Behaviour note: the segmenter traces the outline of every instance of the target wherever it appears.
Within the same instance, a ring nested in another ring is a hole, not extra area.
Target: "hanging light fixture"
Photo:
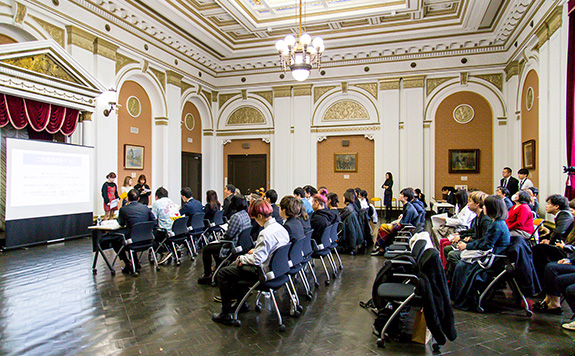
[[[279,52],[282,69],[285,73],[289,66],[294,79],[301,82],[307,79],[313,66],[316,65],[319,70],[321,66],[321,55],[325,48],[323,39],[319,37],[312,39],[310,35],[306,33],[302,33],[302,0],[299,0],[299,36],[297,39],[292,35],[288,35],[282,40],[276,41],[276,48]]]

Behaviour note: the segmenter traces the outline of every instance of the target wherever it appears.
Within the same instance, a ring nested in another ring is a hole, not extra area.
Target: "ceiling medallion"
[[[276,48],[279,53],[282,70],[285,72],[289,66],[294,79],[301,82],[305,80],[309,77],[311,69],[315,64],[319,70],[321,66],[321,55],[325,48],[322,37],[317,37],[312,40],[311,36],[306,33],[302,33],[302,0],[299,0],[299,38],[297,39],[292,35],[286,36],[284,40],[280,40],[276,42]]]
[[[141,106],[140,102],[138,98],[134,96],[132,96],[128,98],[127,102],[127,106],[128,112],[132,117],[136,118],[140,116],[141,112]]]
[[[531,111],[532,107],[533,109],[534,99],[534,91],[532,87],[530,87],[527,89],[526,96],[526,107],[528,111]]]
[[[461,124],[465,124],[470,122],[474,117],[474,110],[470,105],[466,104],[461,104],[454,109],[453,113],[453,117],[455,121]]]
[[[192,131],[194,128],[195,122],[194,118],[192,114],[188,113],[185,117],[184,120],[184,124],[187,130]]]

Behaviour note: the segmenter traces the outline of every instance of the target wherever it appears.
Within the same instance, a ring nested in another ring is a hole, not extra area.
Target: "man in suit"
[[[272,211],[272,216],[278,223],[283,224],[283,220],[281,216],[280,215],[280,210],[278,206],[276,204],[278,198],[278,194],[277,193],[274,189],[269,189],[271,190],[266,191],[264,199],[268,201],[270,204],[272,208],[273,212]]]
[[[181,196],[184,203],[180,210],[180,215],[186,215],[188,218],[197,213],[203,212],[203,208],[201,202],[195,199],[193,199],[192,194],[191,188],[187,187],[181,188]]]
[[[138,192],[134,189],[131,189],[128,193],[128,204],[121,208],[119,212],[118,221],[119,225],[126,227],[117,232],[124,234],[127,240],[129,237],[131,227],[137,223],[149,221],[156,221],[155,217],[151,210],[146,206],[138,202],[139,196]],[[125,267],[122,269],[122,273],[128,274],[133,270],[131,261],[127,257],[126,253],[123,249],[117,256],[125,263]],[[117,242],[113,242],[114,250],[119,251],[122,246],[123,242],[118,240]],[[141,268],[137,256],[134,256],[136,269],[137,271]]]
[[[502,177],[503,177],[500,181],[500,186],[508,189],[509,191],[509,196],[513,196],[519,189],[519,180],[516,178],[512,177],[512,171],[510,167],[505,167],[502,172]]]
[[[235,186],[231,184],[227,184],[224,189],[224,193],[226,196],[225,200],[224,198],[223,208],[223,212],[224,216],[230,219],[230,217],[236,212],[231,209],[230,208],[232,198],[235,194],[236,188]]]
[[[555,228],[551,235],[540,238],[540,243],[545,244],[554,244],[558,242],[566,241],[565,240],[573,226],[574,219],[573,215],[569,209],[569,202],[566,197],[556,194],[548,197],[546,201],[547,202],[546,211],[547,213],[555,215]]]

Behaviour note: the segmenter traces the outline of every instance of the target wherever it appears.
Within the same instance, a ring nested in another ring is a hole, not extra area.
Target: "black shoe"
[[[221,312],[223,313],[215,313],[212,315],[212,319],[214,322],[226,325],[231,326],[233,325],[233,321],[232,314],[230,313],[225,313]]]
[[[126,275],[133,273],[133,269],[131,264],[126,264],[125,267],[121,268],[121,272]]]
[[[211,285],[212,281],[212,275],[205,275],[197,279],[198,284],[205,285]]]
[[[385,252],[384,250],[377,250],[379,251],[373,252],[372,251],[371,256],[382,256],[386,253]]]
[[[221,296],[217,295],[218,296],[214,296],[213,301],[218,303],[222,303],[222,299]],[[232,299],[231,302],[234,303],[238,300],[236,299]]]
[[[249,309],[249,305],[246,300],[242,305],[239,310],[239,313],[244,313],[249,312],[250,308]],[[234,303],[232,306],[232,310],[234,310],[234,312],[237,308],[237,303]]]
[[[549,308],[548,304],[543,300],[539,302],[534,304],[532,310],[536,312],[543,313],[558,315],[562,314],[562,310],[561,307],[553,308]]]

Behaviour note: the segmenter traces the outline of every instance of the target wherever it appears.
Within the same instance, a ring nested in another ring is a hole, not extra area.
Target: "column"
[[[400,94],[399,90],[400,86],[400,78],[387,78],[379,81],[379,89],[378,110],[381,115],[381,130],[377,134],[375,142],[375,165],[376,171],[375,184],[376,186],[374,192],[383,199],[383,191],[381,186],[385,180],[385,173],[389,171],[393,174],[395,182],[393,189],[393,196],[397,198],[399,191],[399,153],[400,111],[399,102]]]
[[[311,139],[311,129],[312,107],[311,85],[305,84],[293,86],[293,110],[292,114],[294,131],[293,151],[293,158],[292,181],[293,187],[291,187],[291,191],[298,186],[303,186],[307,184],[315,185],[317,180],[317,173],[314,177],[311,171],[315,171],[317,162],[317,143]],[[315,152],[316,159],[312,160],[312,152]]]
[[[400,153],[400,170],[402,174],[400,181],[401,185],[400,189],[408,186],[413,188],[424,187],[423,175],[424,169],[424,139],[423,135],[424,89],[424,76],[418,76],[416,77],[404,77],[400,98],[400,120],[403,124],[404,129],[400,135],[402,151]]]
[[[152,146],[153,147],[154,177],[154,185],[159,187],[162,186],[166,188],[171,196],[172,194],[168,186],[168,160],[167,156],[169,151],[166,146],[169,144],[168,137],[168,126],[169,118],[165,117],[154,117],[154,130]],[[177,140],[181,140],[179,136]]]
[[[182,80],[183,76],[173,71],[168,70],[166,73],[167,81],[166,90],[167,112],[167,138],[171,138],[159,149],[165,151],[163,155],[165,159],[164,164],[166,168],[164,182],[165,186],[169,193],[171,199],[176,202],[180,200],[181,178],[181,170],[182,166],[181,161],[181,118],[182,114],[181,91]]]
[[[292,193],[294,186],[292,176],[293,172],[292,139],[293,135],[291,131],[292,124],[291,87],[288,86],[273,87],[274,97],[273,101],[274,119],[274,136],[272,154],[270,158],[272,173],[271,188],[275,189],[280,197]]]

